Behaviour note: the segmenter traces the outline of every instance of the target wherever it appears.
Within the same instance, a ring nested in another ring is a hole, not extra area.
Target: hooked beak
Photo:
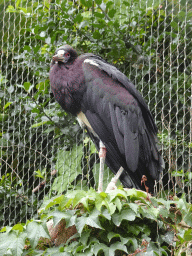
[[[53,62],[54,60],[57,64],[58,61],[64,62],[65,64],[66,61],[64,55],[64,50],[59,50],[57,54],[53,56]]]

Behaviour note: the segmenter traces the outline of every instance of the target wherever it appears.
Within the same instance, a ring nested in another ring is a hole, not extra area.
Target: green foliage
[[[45,200],[39,212],[41,221],[33,220],[24,225],[22,224],[17,224],[11,228],[7,227],[2,230],[0,234],[0,251],[1,255],[64,255],[71,256],[90,255],[107,256],[131,254],[134,255],[180,255],[189,255],[190,245],[192,238],[192,224],[191,220],[192,212],[192,206],[186,202],[184,198],[180,199],[176,197],[173,200],[169,201],[152,197],[148,198],[146,193],[138,190],[132,189],[126,191],[119,189],[106,193],[97,193],[95,190],[91,189],[87,191],[77,190],[68,192],[66,195],[58,196],[51,199]],[[64,218],[67,227],[75,226],[77,231],[74,236],[69,238],[67,242],[57,247],[50,243],[44,243],[44,247],[42,250],[42,238],[50,239],[46,226],[46,221],[52,219],[55,226]]]
[[[51,58],[56,48],[67,43],[76,48],[79,53],[86,52],[92,52],[101,56],[125,73],[142,93],[155,117],[160,133],[159,137],[164,147],[164,154],[166,162],[166,170],[177,172],[183,170],[182,178],[188,177],[191,159],[190,123],[191,95],[191,20],[192,14],[190,1],[180,1],[180,5],[175,5],[173,10],[171,0],[163,1],[147,1],[148,5],[146,9],[146,1],[117,1],[93,1],[89,0],[75,1],[6,1],[0,7],[3,12],[3,29],[0,33],[2,41],[0,84],[0,142],[1,150],[0,161],[2,176],[0,199],[2,213],[0,219],[2,224],[6,225],[29,218],[30,214],[34,215],[44,194],[54,195],[71,187],[87,188],[97,186],[97,164],[94,165],[95,153],[90,154],[90,149],[84,145],[82,154],[79,143],[76,148],[77,141],[82,141],[82,136],[74,118],[63,112],[50,93],[48,75]],[[46,177],[45,192],[34,195],[31,188],[36,186]],[[180,182],[176,182],[174,194],[185,190],[179,187]],[[51,176],[51,171],[57,168],[58,175],[54,181]],[[176,176],[174,172],[171,181],[174,185]],[[191,186],[191,179],[188,178],[185,184]],[[66,159],[72,155],[73,163]],[[105,171],[107,180],[109,175]],[[40,174],[35,176],[36,172]]]
[[[78,147],[74,146],[71,151],[64,151],[63,148],[58,151],[56,166],[55,167],[57,171],[58,169],[58,174],[57,179],[56,177],[52,186],[52,190],[57,190],[59,194],[66,190],[69,185],[74,181],[79,174],[82,174],[82,168],[81,164],[83,153],[82,148],[83,148],[81,143]]]
[[[56,192],[60,194],[70,188],[73,188],[87,190],[91,186],[96,188],[98,187],[99,173],[100,164],[97,163],[98,157],[96,154],[96,150],[94,145],[90,138],[86,137],[83,144],[75,145],[70,151],[66,151],[64,147],[58,150],[56,158],[57,159],[56,163],[55,168],[58,172],[58,174],[53,183],[51,187],[51,190]],[[114,176],[114,175],[105,164],[103,178],[103,190],[106,190],[107,186],[109,182]],[[45,179],[42,174],[38,172],[39,173],[38,177]],[[117,185],[122,185],[118,180]]]

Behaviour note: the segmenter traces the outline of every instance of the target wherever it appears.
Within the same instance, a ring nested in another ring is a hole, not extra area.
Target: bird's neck
[[[75,115],[81,111],[81,103],[84,91],[85,91],[85,83],[83,74],[82,69],[82,63],[78,62],[78,60],[73,63],[73,65],[65,65],[61,63],[55,64],[52,68],[50,72],[50,78],[51,88],[54,95],[56,99],[65,111],[69,112],[74,115]]]

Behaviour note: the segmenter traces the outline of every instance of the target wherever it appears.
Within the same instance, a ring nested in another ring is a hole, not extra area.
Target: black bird
[[[101,149],[100,156],[105,158],[105,147],[106,149],[106,163],[115,175],[120,168],[120,180],[125,187],[129,188],[134,187],[138,189],[145,189],[141,181],[145,175],[147,178],[147,184],[149,191],[153,193],[154,183],[158,180],[163,167],[163,160],[158,150],[157,139],[157,128],[150,112],[144,100],[133,84],[128,78],[115,67],[104,60],[100,57],[89,53],[78,56],[77,52],[69,45],[65,45],[56,50],[51,64],[50,75],[51,88],[55,98],[64,110],[78,117],[81,124],[85,127],[96,146],[99,150],[99,143],[101,140]]]

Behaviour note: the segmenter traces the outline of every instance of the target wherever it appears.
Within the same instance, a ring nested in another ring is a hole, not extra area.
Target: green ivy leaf
[[[112,201],[114,200],[114,198],[118,198],[121,197],[127,200],[127,194],[125,190],[121,189],[117,189],[110,191],[109,195],[110,199],[110,201]]]
[[[102,208],[101,215],[102,217],[103,215],[106,219],[111,220],[111,215],[107,209],[105,207],[103,210]]]
[[[78,202],[81,202],[85,208],[89,211],[89,197],[85,197],[83,198]]]
[[[1,233],[0,236],[0,255],[15,255],[19,256],[22,255],[25,243],[26,238],[27,236],[25,232],[21,233],[13,231],[10,232],[5,234]]]
[[[30,241],[30,243],[33,249],[34,248],[37,246],[37,245],[40,238],[41,237],[45,238],[49,238],[50,240],[50,236],[49,236],[47,228],[45,226],[47,225],[43,225],[43,223],[39,221],[34,221],[30,222],[27,226],[27,234]]]
[[[121,237],[120,234],[115,233],[113,232],[109,232],[107,236],[107,237],[109,241],[109,242],[114,238],[119,237],[120,238]]]
[[[99,255],[97,254],[101,251],[103,251],[105,256],[112,256],[115,254],[109,255],[108,253],[109,249],[105,244],[101,243],[98,241],[98,243],[97,243],[92,246],[92,251],[96,254],[94,255]]]
[[[108,210],[110,214],[113,214],[115,212],[116,208],[116,206],[112,203],[110,203],[108,198],[107,197],[103,197],[100,195],[98,195],[95,201],[95,205],[97,209],[101,212],[102,205],[103,206],[105,206]]]
[[[162,206],[160,206],[159,209],[159,216],[160,214],[163,218],[167,218],[169,216],[169,212],[168,209]]]
[[[108,210],[111,215],[115,212],[116,208],[116,204],[115,206],[114,203],[110,202],[112,203],[108,203],[107,206],[107,208]]]
[[[190,212],[188,213],[187,214],[184,218],[184,222],[191,227],[192,227],[192,213]]]
[[[136,189],[132,188],[134,189],[128,189],[126,192],[127,196],[139,198],[139,196]]]
[[[63,196],[65,195],[60,195],[55,197],[54,197],[50,199],[44,198],[44,201],[41,207],[38,211],[40,213],[41,213],[46,210],[53,206],[57,205],[58,204],[62,204],[62,201],[63,203],[65,197]]]
[[[103,251],[105,256],[113,256],[115,255],[115,251],[118,250],[128,253],[127,250],[126,246],[124,245],[120,242],[117,242],[113,244],[109,246],[109,247],[102,243],[98,243],[93,246],[93,250],[96,255],[101,251]]]
[[[135,203],[129,203],[129,207],[137,214],[138,213],[139,205]]]
[[[113,202],[116,206],[119,211],[120,212],[122,208],[122,204],[120,199],[117,197],[113,200]]]
[[[127,245],[128,247],[132,247],[134,252],[138,247],[138,242],[136,238],[132,237],[128,237],[130,236],[126,237],[128,240]]]
[[[123,220],[134,221],[136,217],[136,214],[132,209],[128,208],[123,210],[119,213],[117,213],[113,214],[112,218],[113,222],[116,226],[120,226],[120,225],[122,221]]]
[[[84,245],[86,245],[88,241],[91,231],[92,230],[85,230],[87,231],[83,231],[80,238],[80,242]]]
[[[77,176],[82,173],[81,165],[81,161],[83,154],[82,148],[82,144],[80,144],[77,148],[75,145],[71,151],[66,151],[62,149],[58,151],[57,158],[57,160],[55,168],[59,172],[59,176],[55,179],[52,188],[52,190],[56,190],[60,193],[64,191],[70,183],[74,181]]]
[[[189,230],[185,230],[184,235],[183,239],[184,237],[184,241],[192,241],[192,229],[187,229]]]
[[[55,211],[51,214],[51,213],[47,216],[49,217],[53,217],[53,222],[55,227],[62,219],[65,219],[67,223],[69,221],[72,216],[74,216],[75,212],[75,210],[69,210],[64,212],[58,211],[57,210]]]
[[[150,207],[149,209],[148,207],[148,213],[152,215],[156,218],[158,217],[159,213],[159,209],[154,207]]]
[[[89,207],[90,201],[95,201],[95,200],[97,196],[97,195],[94,190],[90,190],[87,192],[81,190],[81,192],[80,190],[78,194],[77,192],[73,200],[73,206],[74,208],[77,204],[82,203],[85,208],[89,211]]]
[[[21,224],[15,224],[12,229],[13,230],[19,230],[17,231],[22,232],[24,230],[24,226]]]
[[[82,216],[78,218],[77,219],[76,227],[79,234],[81,234],[84,227],[87,225],[91,227],[98,228],[98,229],[102,229],[102,228],[98,220],[98,218],[90,217],[91,216],[85,217],[86,216]]]
[[[127,250],[126,246],[120,242],[115,242],[117,243],[112,244],[109,249],[109,256],[112,256],[110,255],[114,254],[115,251],[118,250],[128,253]]]

